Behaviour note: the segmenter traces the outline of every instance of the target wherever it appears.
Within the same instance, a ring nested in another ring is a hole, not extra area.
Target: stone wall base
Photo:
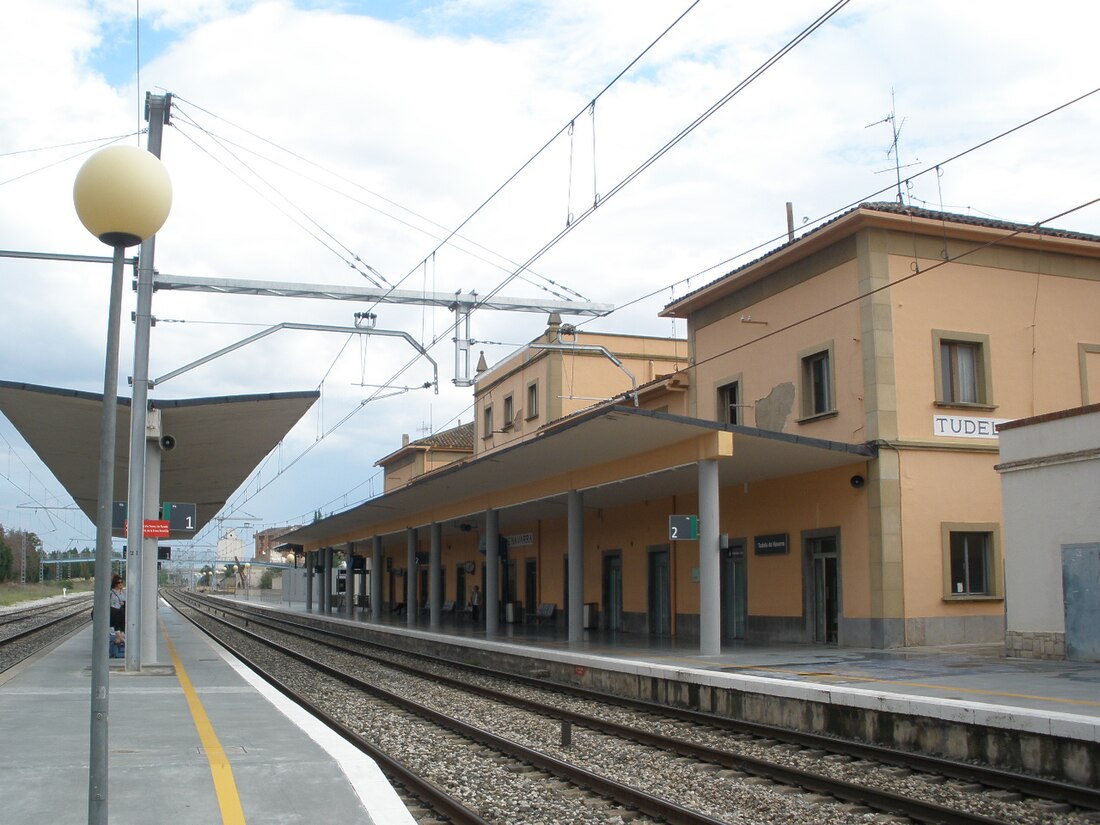
[[[1026,632],[1009,630],[1005,632],[1005,651],[1007,656],[1022,658],[1064,660],[1066,658],[1065,635],[1061,632]]]

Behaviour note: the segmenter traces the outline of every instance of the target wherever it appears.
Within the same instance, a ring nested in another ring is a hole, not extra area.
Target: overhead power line
[[[594,212],[596,208],[618,193],[697,128],[846,6],[851,0],[838,0],[729,91],[613,187],[607,195],[576,218],[488,293],[480,302],[490,300]],[[560,135],[568,128],[568,123],[540,149],[451,233],[451,237],[470,221],[477,213]],[[602,90],[597,98],[605,92],[697,4],[693,4]],[[457,318],[424,347],[429,350],[457,329],[461,319]],[[324,435],[330,434],[357,414],[376,395],[378,392],[364,400]],[[384,383],[392,384],[419,359],[419,355],[413,357]],[[395,288],[420,267],[420,263],[396,284]],[[302,452],[303,456],[316,446],[316,442]],[[250,497],[235,506],[242,506]]]

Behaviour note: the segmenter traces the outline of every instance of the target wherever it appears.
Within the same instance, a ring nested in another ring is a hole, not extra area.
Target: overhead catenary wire
[[[332,241],[331,245],[315,232],[309,229],[288,211],[258,189],[255,185],[217,158],[207,149],[181,130],[176,128],[186,139],[214,160],[231,174],[259,195],[347,264],[356,270],[376,287],[381,289],[388,285],[387,280],[376,269],[365,262],[355,253],[311,216],[299,207],[254,170],[237,155],[220,143],[196,124],[191,124],[214,140],[226,153],[258,179],[269,189],[323,235]],[[335,247],[340,247],[345,254],[341,254]],[[361,268],[355,264],[361,264]]]
[[[1013,134],[1088,98],[1100,92],[1099,86],[967,148],[903,179],[902,183],[908,185],[914,180],[947,165]],[[636,304],[698,278],[752,254],[771,247],[787,238],[787,231],[767,239],[735,254],[669,284],[664,284],[615,308],[615,312]],[[860,197],[809,221],[808,226],[817,226],[863,203],[871,200],[895,188],[895,184],[891,184]],[[587,325],[596,319],[590,318],[579,321],[575,326],[580,327]]]
[[[174,93],[173,108],[178,112],[185,112],[188,106],[216,118],[294,158],[382,201],[440,231],[438,234],[348,193],[342,189],[313,177],[306,176],[300,171],[269,156],[261,154],[251,148],[199,125],[193,115],[187,114],[186,123],[224,144],[233,146],[289,173],[302,177],[309,182],[438,242],[442,241],[450,231],[447,227],[387,197],[341,175],[230,121]],[[518,265],[515,261],[466,236],[454,234],[446,245],[441,243],[438,249],[445,245],[487,265],[506,272]],[[531,285],[565,300],[570,300],[562,291],[582,300],[589,300],[586,296],[531,269],[532,275],[547,283],[543,284],[530,281]],[[492,260],[474,251],[476,249],[500,259],[503,263]],[[550,289],[555,286],[560,292]]]
[[[592,205],[576,219],[559,232],[485,296],[481,297],[471,310],[475,311],[478,305],[494,297],[533,263],[555,245],[602,204],[620,192],[641,174],[781,59],[845,7],[851,0],[838,0],[792,38],[777,51],[670,140],[615,185],[604,198]],[[424,349],[429,350],[456,330],[460,322],[457,317],[446,330],[435,337]],[[329,432],[333,431],[358,413],[374,396],[353,407]],[[392,383],[421,358],[419,354],[414,356],[392,375],[385,383]],[[508,180],[513,179],[548,146],[549,142]],[[455,231],[462,228],[489,200],[480,205]],[[669,26],[642,54],[647,51],[673,27]],[[407,275],[395,284],[395,288],[420,267],[419,263]],[[628,70],[624,69],[600,94],[604,92]],[[319,441],[306,448],[302,455],[312,450]],[[697,4],[693,4],[677,20],[681,19]],[[555,138],[568,128],[568,124],[556,134]],[[634,65],[641,58],[640,54],[629,66]]]
[[[1100,89],[1094,91],[1073,100],[1044,114],[1016,126],[998,135],[972,147],[946,160],[942,161],[935,166],[941,166],[954,160],[956,160],[987,145],[995,140],[1006,136],[1017,130],[1025,127],[1030,124],[1071,104],[1087,97]],[[817,221],[822,221],[826,219],[842,212],[867,199],[866,197],[840,208],[829,213],[821,218],[817,219]],[[741,256],[749,253],[745,252],[731,258],[727,259],[723,262],[715,265],[699,273],[702,274],[720,266]],[[781,236],[776,239],[754,247],[751,251],[762,248],[786,236],[784,232],[784,236]],[[917,174],[909,176],[906,180],[911,180],[935,168],[936,167],[932,167]],[[654,293],[650,293],[650,295],[658,293],[667,289],[667,286],[663,286]],[[887,191],[895,187],[892,184],[880,191]],[[354,409],[349,415],[354,415],[361,407]],[[1062,214],[1070,214],[1073,210],[1069,210]],[[404,371],[402,369],[397,375]],[[688,276],[691,277],[698,277],[698,275],[694,276]],[[872,195],[868,197],[874,197],[874,193]],[[1051,219],[1057,219],[1057,215],[1056,217]],[[442,338],[442,334],[438,337]]]

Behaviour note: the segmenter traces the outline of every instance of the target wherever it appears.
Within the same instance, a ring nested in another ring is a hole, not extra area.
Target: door
[[[839,564],[837,548],[837,540],[834,535],[807,539],[812,571],[811,575],[813,600],[812,610],[813,638],[815,642],[823,644],[838,644],[839,606]]]
[[[532,558],[525,559],[524,576],[524,581],[525,599],[524,608],[528,614],[533,615],[537,607],[537,568],[536,559]]]
[[[671,590],[670,557],[668,545],[650,547],[648,561],[648,627],[650,636],[662,638],[671,637]]]
[[[622,570],[621,555],[619,551],[612,551],[603,556],[603,602],[605,618],[605,629],[609,631],[622,631]]]
[[[1062,545],[1062,562],[1066,657],[1071,660],[1086,661],[1100,661],[1100,543]]]
[[[747,588],[745,540],[731,541],[730,547],[723,551],[720,569],[722,642],[727,642],[744,639],[747,614]]]
[[[464,609],[466,605],[466,572],[465,563],[460,562],[456,565],[455,604],[456,611],[460,611]]]

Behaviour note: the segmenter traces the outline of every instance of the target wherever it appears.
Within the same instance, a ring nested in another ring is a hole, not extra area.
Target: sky
[[[373,280],[399,289],[609,303],[616,311],[583,325],[593,331],[685,337],[684,323],[657,317],[664,305],[784,242],[789,201],[799,234],[858,202],[898,198],[916,206],[1100,234],[1100,206],[1081,207],[1099,196],[1100,93],[983,146],[979,145],[1100,87],[1094,44],[1100,6],[1088,0],[1051,0],[1040,13],[1019,0],[852,0],[774,63],[771,58],[832,7],[822,0],[756,4],[709,0],[454,0],[407,2],[273,0],[37,0],[7,8],[0,36],[0,250],[69,255],[109,255],[80,225],[72,205],[72,180],[90,153],[114,140],[141,146],[145,92],[174,96],[161,156],[173,183],[173,210],[156,238],[155,267],[161,274],[365,287]],[[310,521],[381,493],[380,459],[410,439],[472,420],[472,389],[455,387],[454,316],[448,309],[379,304],[376,327],[413,336],[439,365],[438,393],[424,387],[432,368],[402,338],[284,330],[163,383],[151,395],[163,399],[319,390],[322,398],[231,499],[221,517],[181,550],[195,558],[211,557],[218,537],[232,528],[249,543],[254,530]],[[0,257],[0,379],[102,392],[109,265]],[[158,377],[275,324],[289,322],[349,327],[365,304],[162,291],[154,298],[150,374]],[[94,528],[7,421],[0,416],[0,525],[35,531],[50,551],[94,546]],[[481,310],[472,315],[473,351],[493,364],[545,331],[546,314]],[[132,324],[123,323],[119,386],[132,374]],[[135,307],[127,288],[123,317]]]

